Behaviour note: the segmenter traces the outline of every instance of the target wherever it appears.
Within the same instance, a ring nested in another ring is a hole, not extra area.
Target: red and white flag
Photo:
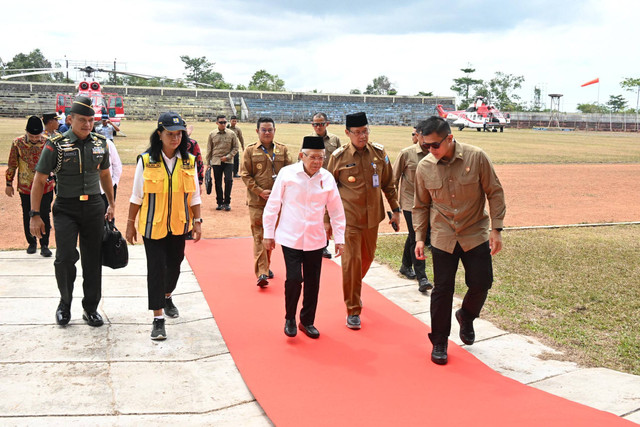
[[[599,78],[596,78],[581,85],[581,87],[583,87],[594,84],[599,83]]]

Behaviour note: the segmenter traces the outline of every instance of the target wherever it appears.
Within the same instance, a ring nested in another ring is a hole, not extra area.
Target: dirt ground
[[[496,165],[496,170],[505,190],[507,205],[506,227],[630,221],[640,221],[640,164],[580,164],[558,165],[539,164],[511,165]],[[246,188],[239,177],[234,182],[230,212],[216,211],[215,189],[211,195],[203,194],[203,238],[251,236],[246,203]],[[3,193],[0,197],[0,250],[21,249],[27,246],[21,222],[20,197],[16,194],[12,199]],[[131,165],[123,167],[123,174],[118,188],[116,204],[116,226],[125,229],[133,176],[135,168]],[[380,232],[393,232],[386,221],[380,227]],[[0,173],[4,176],[7,166],[1,166]],[[401,224],[401,231],[406,231],[406,224]],[[52,235],[51,246],[55,246],[55,239]]]

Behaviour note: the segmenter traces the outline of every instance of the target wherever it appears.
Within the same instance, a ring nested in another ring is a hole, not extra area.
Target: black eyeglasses
[[[321,122],[317,123],[312,123],[313,128],[314,127],[318,127],[325,126],[326,124],[326,122]]]
[[[449,134],[436,143],[421,143],[421,146],[424,148],[428,149],[432,148],[434,149],[438,149],[440,146],[449,135]]]

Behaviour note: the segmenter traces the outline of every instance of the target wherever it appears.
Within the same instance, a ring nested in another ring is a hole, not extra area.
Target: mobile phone
[[[391,223],[391,224],[394,231],[398,232],[399,230],[398,224],[394,222]],[[391,220],[393,215],[391,211],[387,211],[388,218]]]

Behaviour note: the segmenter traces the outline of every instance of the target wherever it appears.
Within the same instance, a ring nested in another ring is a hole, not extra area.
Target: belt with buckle
[[[89,200],[89,195],[80,195],[79,198],[80,201],[85,201]]]

